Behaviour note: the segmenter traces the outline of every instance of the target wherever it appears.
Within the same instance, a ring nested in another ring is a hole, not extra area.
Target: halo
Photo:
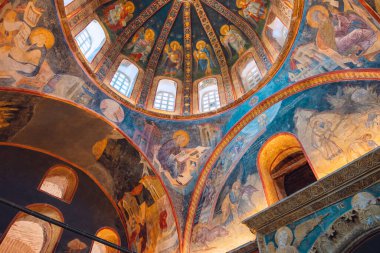
[[[155,32],[151,29],[150,28],[145,31],[145,36],[146,36],[153,39],[154,41],[155,36]]]
[[[178,130],[173,134],[172,138],[175,139],[180,136],[183,136],[184,138],[184,140],[178,145],[181,147],[186,147],[190,140],[190,136],[189,135],[186,131],[182,130]]]
[[[172,41],[170,44],[170,46],[173,50],[174,45],[175,47],[176,45],[178,50],[181,46],[179,42],[177,41]]]
[[[236,4],[237,8],[241,9],[243,7],[242,2],[245,0],[236,0]]]
[[[358,209],[359,210],[365,208],[369,205],[372,204],[376,204],[376,199],[371,193],[367,192],[362,192],[355,194],[351,201],[351,204],[354,209]]]
[[[135,5],[132,3],[134,2],[128,1],[125,3],[124,9],[127,10],[128,10],[129,7],[131,9],[131,13],[134,13],[135,9]]]
[[[202,40],[201,40],[196,43],[196,47],[199,51],[202,47],[203,49],[206,45],[206,42]]]
[[[224,25],[220,28],[220,32],[222,35],[226,35],[230,29],[229,25]]]
[[[42,34],[45,38],[45,42],[44,44],[47,49],[51,49],[55,42],[55,38],[52,32],[49,30],[45,28],[41,27],[36,27],[38,28],[33,29],[29,37],[30,40],[32,44],[35,44],[35,37]]]
[[[312,7],[311,7],[308,12],[306,18],[308,24],[313,28],[318,28],[320,24],[320,20],[316,19],[315,13],[320,12],[324,15],[327,16],[329,16],[329,12],[328,11],[324,6],[320,5],[316,5]]]
[[[293,234],[289,227],[285,226],[280,228],[276,231],[275,237],[275,241],[278,246],[279,244],[279,235],[282,233],[287,233],[288,237],[287,238],[286,245],[290,245],[292,243],[293,239]]]

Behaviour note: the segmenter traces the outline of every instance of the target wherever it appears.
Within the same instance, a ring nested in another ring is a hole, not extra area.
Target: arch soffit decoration
[[[190,242],[196,210],[203,192],[207,178],[220,155],[228,145],[251,121],[275,104],[292,96],[303,91],[316,87],[342,81],[353,81],[380,80],[380,71],[377,69],[362,69],[358,70],[340,70],[311,77],[298,82],[278,92],[264,100],[252,109],[231,128],[216,147],[204,166],[198,178],[198,180],[193,192],[188,210],[189,210],[184,229],[183,240],[183,252],[189,252],[190,246]]]
[[[292,48],[299,31],[299,27],[301,23],[304,9],[304,0],[294,0],[294,6],[291,20],[290,27],[286,41],[281,53],[263,78],[259,83],[256,89],[250,90],[242,96],[231,103],[223,106],[212,112],[202,113],[194,115],[192,114],[187,116],[183,115],[170,115],[163,113],[156,112],[140,107],[136,104],[131,103],[130,100],[122,98],[107,84],[98,78],[91,68],[91,64],[88,64],[86,60],[80,52],[76,45],[75,40],[70,30],[67,17],[73,14],[67,15],[65,11],[65,7],[62,0],[55,0],[55,4],[58,14],[59,21],[63,30],[63,35],[78,64],[92,81],[107,95],[111,97],[131,110],[143,113],[146,115],[158,118],[174,120],[185,120],[206,118],[222,112],[225,112],[234,108],[241,104],[266,85],[278,72],[287,58]],[[133,21],[139,19],[135,17],[125,28],[125,30],[130,29],[131,25],[135,26]],[[152,16],[162,8],[170,2],[166,0],[166,3],[152,13],[148,13]],[[143,26],[144,22],[138,22],[138,28]],[[107,57],[102,57],[101,62],[107,61]],[[109,36],[105,29],[107,40],[109,44]],[[95,72],[99,71],[99,65],[95,68]],[[109,72],[103,74],[107,76]],[[206,2],[208,0],[201,0]]]
[[[176,227],[177,232],[180,245],[181,245],[182,241],[181,233],[177,215],[174,207],[173,202],[163,181],[160,175],[150,161],[146,156],[130,137],[125,134],[114,122],[112,122],[103,116],[93,111],[82,105],[76,103],[70,100],[60,98],[40,92],[17,88],[5,87],[0,87],[0,92],[17,92],[37,96],[44,98],[55,100],[60,102],[68,104],[77,108],[104,122],[109,125],[126,139],[129,144],[134,148],[147,163],[152,171],[158,178],[163,189],[168,198],[170,204],[170,208],[175,221]],[[96,178],[87,172],[86,170],[64,158],[51,153],[48,151],[26,145],[8,142],[0,142],[0,147],[1,145],[10,146],[16,146],[25,148],[37,151],[43,153],[47,154],[63,161],[71,166],[78,168],[93,180],[101,189],[105,194],[117,211],[119,216],[123,222],[124,229],[127,236],[126,222],[123,217],[117,205],[111,196],[102,185],[98,182]]]

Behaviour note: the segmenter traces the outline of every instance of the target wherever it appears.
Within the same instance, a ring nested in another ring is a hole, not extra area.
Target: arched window
[[[66,6],[75,0],[64,0],[64,6]]]
[[[119,92],[129,98],[130,97],[137,78],[139,70],[138,69],[135,65],[130,62],[126,60],[123,60],[119,66],[115,74],[112,79],[110,84],[114,88]]]
[[[307,159],[299,142],[294,135],[287,133],[280,133],[270,138],[264,145],[263,145],[258,154],[257,165],[263,184],[267,200],[270,205],[304,188],[317,180],[317,179]]]
[[[199,106],[200,112],[208,112],[212,110],[214,110],[220,107],[220,100],[218,90],[217,79],[215,78],[209,78],[202,81],[198,84]]]
[[[104,31],[102,27],[97,20],[92,20],[75,38],[76,41],[82,53],[89,62],[93,60],[104,44],[106,40],[106,36]]]
[[[153,107],[156,109],[172,112],[175,110],[175,104],[177,88],[177,84],[175,81],[167,79],[163,79],[159,81]]]
[[[39,190],[49,194],[50,195],[62,200],[69,203],[72,199],[77,187],[78,181],[76,172],[69,168],[62,166],[54,166],[48,170],[43,179],[39,187]]]
[[[285,43],[288,33],[288,29],[278,17],[273,18],[275,19],[267,26],[270,28],[270,34],[273,39],[277,42],[280,47],[283,47]]]
[[[120,246],[120,238],[118,234],[113,229],[107,228],[101,228],[96,234],[96,236],[107,241]],[[98,242],[94,242],[91,249],[90,253],[115,253],[119,252],[117,250],[105,245]]]
[[[244,89],[246,92],[254,88],[255,88],[262,78],[261,72],[260,71],[254,59],[250,58],[243,69],[241,70],[240,75]]]
[[[47,222],[27,214],[19,212],[10,225],[0,244],[0,252],[12,252],[35,253],[44,253],[53,252],[62,232],[62,227],[54,226]],[[34,204],[27,207],[28,208],[58,221],[63,222],[63,215],[55,208],[46,204]]]

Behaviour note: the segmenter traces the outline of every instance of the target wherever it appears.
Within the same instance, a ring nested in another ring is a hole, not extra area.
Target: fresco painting
[[[266,130],[267,126],[271,123],[277,114],[282,103],[278,103],[270,109],[263,113],[247,126],[225,149],[211,171],[206,183],[199,206],[200,212],[193,230],[191,246],[194,251],[216,252],[221,249],[228,251],[255,239],[247,227],[241,223],[242,220],[267,207],[267,203],[265,197],[262,184],[257,171],[251,171],[247,165],[251,161],[245,161],[243,156],[251,146],[258,147],[255,143]],[[215,236],[207,236],[212,233]],[[238,233],[239,237],[233,236]]]
[[[239,14],[243,17],[258,30],[262,29],[263,23],[265,23],[265,20],[268,10],[269,1],[265,0],[236,0],[236,6],[239,10]]]
[[[212,69],[216,67],[216,59],[214,54],[211,48],[210,44],[206,43],[204,40],[200,40],[196,42],[196,50],[194,50],[193,55],[195,63],[195,72],[199,72],[205,75],[210,75],[213,73]]]
[[[1,138],[6,141],[40,148],[59,155],[80,165],[100,183],[114,199],[127,219],[128,237],[133,249],[139,252],[176,252],[178,248],[179,238],[175,219],[172,212],[170,201],[158,176],[154,173],[149,164],[141,154],[132,147],[122,135],[104,122],[75,107],[52,100],[25,94],[1,92],[3,103],[8,107],[3,107],[8,114],[7,123],[2,126]],[[32,108],[32,115],[18,113],[17,108],[28,106],[28,99]],[[14,133],[6,132],[7,128],[20,124],[19,122],[25,122],[18,132]],[[75,118],[76,124],[71,126],[64,123],[66,117]],[[50,129],[49,134],[45,133],[46,140],[33,137],[38,135]],[[50,116],[48,121],[41,121],[45,116],[59,111],[59,116]],[[97,128],[96,133],[88,133],[88,128]],[[27,120],[22,119],[21,115],[25,115]],[[80,137],[81,141],[73,141]],[[75,148],[71,143],[76,142]],[[9,113],[10,108],[14,115]],[[16,103],[23,101],[22,105]]]
[[[322,178],[377,147],[379,132],[376,115],[379,107],[379,90],[376,82],[359,81],[354,83],[344,82],[308,90],[287,99],[261,114],[246,126],[226,147],[213,167],[209,175],[198,207],[199,211],[192,234],[192,249],[212,252],[222,246],[228,237],[225,250],[230,250],[238,246],[253,240],[252,233],[241,224],[242,220],[262,210],[268,206],[262,183],[257,165],[257,157],[260,149],[267,140],[277,133],[293,133],[299,141],[304,149],[318,178]],[[205,236],[213,229],[219,231],[213,238]],[[239,238],[234,237],[235,233],[239,233]]]
[[[296,81],[334,70],[378,67],[378,24],[358,2],[353,0],[333,1],[306,1],[303,22],[292,52],[281,69],[268,84],[237,107],[223,113],[187,121],[178,121],[165,118],[151,117],[114,100],[95,85],[76,62],[61,31],[58,17],[46,13],[57,13],[51,2],[32,1],[8,2],[0,12],[0,86],[36,91],[72,101],[93,111],[112,122],[114,126],[100,127],[96,138],[84,134],[72,136],[58,148],[31,137],[46,134],[35,129],[35,108],[43,108],[45,115],[49,115],[46,104],[33,105],[38,99],[26,96],[9,99],[4,95],[0,103],[0,135],[2,140],[33,145],[62,154],[87,169],[111,193],[128,222],[128,237],[135,251],[177,251],[179,246],[175,215],[181,228],[186,219],[188,205],[198,179],[208,158],[227,132],[250,110],[265,99]],[[209,252],[232,249],[254,239],[253,235],[240,221],[267,207],[264,191],[256,163],[257,151],[270,136],[279,132],[292,132],[299,139],[319,177],[323,177],[378,146],[380,115],[377,82],[342,82],[303,92],[273,106],[250,122],[223,151],[207,179],[193,230],[191,250]],[[271,11],[270,1],[240,1],[230,10],[241,11],[240,15],[256,28],[263,31],[259,36],[267,36],[274,49],[281,51],[286,44],[288,25]],[[122,52],[129,59],[143,67],[148,63],[163,23],[163,14],[171,8],[169,3],[138,30],[125,45]],[[194,81],[209,75],[222,73],[210,40],[195,14],[191,22],[194,30],[192,41],[193,77]],[[252,48],[241,29],[224,20],[216,25],[215,31],[227,56],[246,63],[255,57],[249,55]],[[129,1],[121,1],[105,6],[97,12],[110,31],[117,33],[122,32],[146,5]],[[183,37],[176,37],[173,31],[166,42],[157,74],[182,77],[184,49]],[[137,152],[119,132],[112,130],[117,125],[144,153],[149,162]],[[81,149],[75,155],[68,145],[79,141]],[[258,86],[247,83],[244,91],[255,90]],[[282,1],[288,6],[293,6],[293,1]],[[52,128],[63,130],[62,126],[56,125]],[[128,173],[120,168],[132,168]],[[167,188],[168,195],[164,190],[161,180]],[[176,214],[170,208],[172,201]],[[250,77],[245,74],[246,84]],[[133,207],[124,204],[133,202]]]
[[[131,51],[130,52],[129,56],[133,61],[137,62],[141,61],[142,63],[146,64],[148,60],[148,56],[149,56],[153,48],[155,42],[156,36],[156,35],[155,31],[150,28],[142,28],[137,31],[137,32],[133,37],[131,42],[127,45],[127,50]]]
[[[105,22],[111,30],[116,31],[125,27],[132,18],[135,10],[135,6],[133,2],[131,1],[126,1],[124,0],[119,2],[113,3],[105,8],[103,9],[103,13],[105,21]]]
[[[363,233],[377,226],[380,222],[380,210],[378,198],[380,193],[379,184],[375,184],[361,192],[340,201],[311,215],[283,227],[274,232],[264,236],[266,250],[271,253],[282,252],[295,252],[300,253],[307,252],[320,251],[335,250],[337,246],[342,239],[341,236],[346,230],[350,230],[346,236],[345,240],[355,240],[355,232]]]
[[[345,69],[357,67],[362,67],[371,62],[376,61],[376,57],[379,52],[379,25],[358,2],[350,0],[335,1],[335,4],[324,2],[319,2],[310,6],[306,15],[306,27],[301,38],[298,43],[300,45],[293,51],[291,66],[293,71],[288,74],[291,81],[298,81],[314,75],[337,69]]]
[[[313,165],[314,169],[320,178],[325,176],[355,159],[378,147],[380,130],[378,117],[380,108],[378,92],[374,86],[370,87],[347,86],[338,90],[335,95],[328,95],[324,100],[330,104],[331,110],[317,111],[299,108],[295,113],[294,118],[297,134]]]

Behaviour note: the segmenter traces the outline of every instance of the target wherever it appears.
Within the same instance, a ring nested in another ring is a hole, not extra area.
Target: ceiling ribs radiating
[[[184,104],[183,111],[185,115],[190,115],[191,109],[191,104],[192,82],[192,40],[191,35],[192,37],[191,16],[191,5],[189,2],[185,2],[184,5],[183,17],[184,29]]]
[[[235,26],[239,28],[248,38],[252,42],[253,48],[257,53],[268,71],[272,64],[264,47],[261,41],[258,36],[254,30],[242,17],[238,16],[216,0],[200,0],[204,3],[213,9],[224,17],[228,20]]]
[[[155,45],[146,68],[142,82],[142,89],[139,95],[139,104],[143,106],[147,99],[149,91],[152,85],[157,66],[161,55],[170,32],[176,20],[178,14],[181,8],[183,2],[180,0],[175,0],[170,10],[167,18],[165,21],[164,25],[158,38]]]
[[[138,29],[158,11],[172,0],[155,0],[145,9],[131,22],[126,26],[122,32],[117,38],[110,48],[105,54],[105,56],[95,71],[96,75],[99,80],[103,81],[108,72],[110,68],[113,64],[124,46],[129,40],[133,34],[135,34]]]
[[[206,14],[202,5],[199,0],[194,0],[193,3],[202,25],[205,30],[213,48],[220,67],[223,82],[227,101],[227,104],[234,102],[234,97],[232,83],[228,65],[223,51],[219,41]]]

